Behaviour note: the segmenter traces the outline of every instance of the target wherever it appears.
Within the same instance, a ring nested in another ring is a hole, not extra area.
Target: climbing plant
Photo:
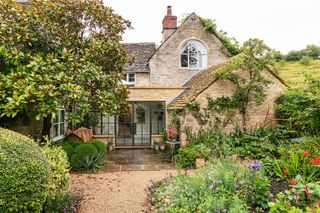
[[[265,87],[272,82],[263,75],[263,71],[268,69],[272,71],[274,66],[273,55],[274,51],[265,45],[261,40],[255,39],[251,39],[244,43],[241,53],[234,57],[230,58],[228,62],[214,71],[213,75],[220,80],[226,80],[232,83],[234,87],[234,91],[230,96],[226,97],[224,96],[214,99],[207,97],[207,107],[200,110],[200,105],[197,101],[193,101],[185,105],[185,109],[190,110],[195,118],[196,118],[200,125],[208,124],[208,121],[214,121],[214,125],[219,125],[222,127],[232,120],[237,110],[239,111],[242,116],[242,127],[245,132],[246,128],[247,108],[249,103],[260,104],[265,100],[266,96]]]
[[[178,130],[176,131],[180,132],[180,124],[181,114],[181,110],[175,109],[171,109],[168,111],[170,115],[171,122],[170,122],[173,129]]]
[[[201,23],[206,31],[211,33],[215,35],[221,41],[223,45],[222,48],[226,48],[227,49],[230,56],[234,56],[240,53],[241,51],[240,45],[239,44],[237,40],[233,37],[229,37],[226,32],[222,30],[218,30],[216,25],[215,20],[199,17]]]
[[[263,41],[256,39],[251,39],[244,43],[242,48],[242,52],[236,56],[231,58],[225,65],[216,69],[213,75],[219,79],[231,82],[234,86],[234,91],[230,98],[222,100],[224,108],[231,107],[238,109],[242,116],[242,127],[245,132],[246,128],[247,108],[250,102],[259,105],[265,100],[266,96],[265,87],[272,82],[263,75],[263,70],[273,70],[275,63],[273,59],[274,57],[274,51],[263,43]]]

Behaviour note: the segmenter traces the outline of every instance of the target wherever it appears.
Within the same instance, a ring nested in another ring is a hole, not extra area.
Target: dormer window
[[[196,40],[188,40],[183,46],[180,52],[180,64],[181,68],[198,69],[202,69],[207,67],[207,50],[205,46],[200,42]]]

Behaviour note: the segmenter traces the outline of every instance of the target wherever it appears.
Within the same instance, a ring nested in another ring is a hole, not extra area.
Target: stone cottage
[[[156,43],[123,43],[125,49],[136,58],[133,65],[126,65],[123,82],[129,87],[130,93],[128,99],[130,106],[130,111],[128,115],[104,116],[99,112],[91,112],[87,119],[93,132],[93,137],[108,142],[113,142],[116,147],[151,147],[154,141],[159,141],[166,130],[172,127],[170,110],[184,111],[184,106],[193,101],[198,101],[202,109],[207,105],[207,97],[214,99],[218,97],[231,95],[234,87],[228,82],[215,79],[212,74],[217,67],[222,66],[229,59],[228,52],[223,46],[222,42],[213,34],[206,31],[200,21],[199,17],[194,12],[186,18],[181,25],[177,27],[177,16],[172,15],[172,9],[169,5],[162,23],[163,28],[161,45],[157,47]],[[258,106],[250,105],[248,112],[247,123],[252,127],[268,122],[274,118],[274,101],[286,87],[283,81],[276,75],[269,71],[265,71],[264,75],[273,82],[266,89],[267,97],[263,104]],[[54,139],[60,139],[64,137],[67,125],[66,120],[66,111],[62,109],[59,115],[53,122],[52,135]],[[192,113],[184,112],[180,119],[181,129],[191,127],[194,131],[202,127]],[[226,126],[224,130],[229,131],[238,123],[236,119]],[[185,136],[180,138],[184,140]]]
[[[114,141],[116,147],[150,147],[154,141],[160,140],[165,130],[171,127],[171,121],[170,110],[178,110],[183,111],[185,104],[194,101],[198,101],[202,109],[207,103],[207,97],[214,99],[218,97],[231,95],[234,87],[228,82],[215,79],[212,74],[215,68],[223,65],[228,59],[228,53],[219,39],[214,34],[206,32],[198,17],[194,12],[186,18],[181,25],[177,27],[177,17],[172,15],[172,9],[169,5],[162,23],[163,28],[161,45],[159,47],[154,43],[127,43],[123,45],[129,53],[135,57],[135,62],[132,66],[127,65],[124,77],[124,83],[128,85],[130,90],[128,101],[131,107],[129,115],[125,117],[120,115],[116,117],[106,118],[98,113],[96,125],[93,129],[94,137]],[[264,75],[273,82],[266,89],[267,97],[262,105],[249,107],[247,122],[251,128],[269,121],[274,117],[273,102],[286,87],[284,82],[276,75],[270,71],[265,71]],[[180,119],[182,130],[187,127],[191,127],[194,131],[202,127],[191,113],[185,112]],[[239,122],[236,115],[234,121],[225,127],[225,131],[230,131]]]

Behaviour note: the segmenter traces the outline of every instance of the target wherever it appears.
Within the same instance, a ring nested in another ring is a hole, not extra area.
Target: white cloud
[[[187,13],[195,12],[200,16],[216,20],[218,28],[228,32],[229,35],[234,37],[241,42],[245,41],[250,38],[255,37],[263,40],[270,46],[285,53],[290,50],[303,48],[308,44],[315,44],[320,46],[320,29],[319,25],[320,17],[320,0],[222,0],[130,0],[104,0],[105,5],[110,6],[119,14],[131,21],[134,29],[126,32],[123,37],[125,42],[155,42],[160,44],[162,27],[162,20],[166,12],[166,6],[171,5],[174,14],[180,19]]]

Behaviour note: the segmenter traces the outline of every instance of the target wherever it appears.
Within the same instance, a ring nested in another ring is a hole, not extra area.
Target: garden
[[[180,148],[174,157],[175,164],[181,171],[179,175],[156,182],[149,188],[149,203],[159,212],[320,212],[320,169],[319,100],[319,85],[316,79],[308,78],[307,87],[296,89],[290,89],[279,97],[276,104],[276,109],[278,121],[278,125],[271,125],[244,131],[237,127],[230,135],[213,128],[203,128],[195,132],[185,129],[187,135],[188,147]],[[206,160],[206,165],[198,168],[197,163],[198,158]]]

